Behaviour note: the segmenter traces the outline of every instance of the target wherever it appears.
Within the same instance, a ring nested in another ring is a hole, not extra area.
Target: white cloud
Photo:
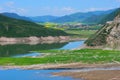
[[[17,14],[23,15],[28,12],[27,11],[27,10],[23,8],[19,7],[17,7],[15,6],[15,2],[11,1],[4,3],[2,7],[3,7],[3,8],[1,8],[0,7],[0,12],[2,10],[3,12],[3,9],[4,8],[5,13],[6,12],[19,13]]]
[[[102,11],[111,9],[113,8],[90,8],[88,9],[87,9],[83,12],[94,11]]]
[[[15,2],[11,1],[10,2],[6,2],[5,5],[6,6],[12,8],[14,6]]]
[[[80,11],[76,9],[71,7],[60,7],[62,8],[56,7],[40,7],[35,10],[37,10],[41,11],[40,14],[45,15],[50,15],[48,14],[53,15],[59,16],[57,15],[61,16],[74,13],[77,12],[78,12]],[[42,12],[46,12],[46,14],[44,13]]]
[[[14,9],[10,9],[10,12],[15,13],[19,13],[17,14],[23,15],[28,11],[22,8],[12,8]]]
[[[69,7],[66,7],[62,8],[62,11],[69,12],[73,12],[77,11],[73,8]]]

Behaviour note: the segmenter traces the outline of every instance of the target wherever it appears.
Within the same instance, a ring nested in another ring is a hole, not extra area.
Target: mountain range
[[[29,18],[36,22],[51,22],[51,21],[56,19],[60,17],[55,16],[48,15],[44,16],[40,16],[32,17]]]
[[[119,10],[118,9],[117,7],[117,9],[113,9],[104,11],[98,11],[86,12],[82,13],[84,12],[80,12],[68,15],[58,17],[56,16],[47,15],[45,16],[39,16],[31,17],[21,16],[15,13],[7,13],[9,12],[5,13],[1,13],[2,15],[13,18],[23,20],[34,22],[43,22],[41,23],[47,22],[62,23],[72,22],[76,22],[88,24],[95,24],[100,23],[98,24],[103,23],[107,22],[106,21],[107,16],[111,14],[112,12],[115,13],[115,11]],[[110,19],[111,20],[112,20],[114,16]],[[109,20],[109,18],[107,19]]]
[[[99,22],[100,19],[109,14],[113,11],[115,10],[109,10],[107,11],[97,11],[82,13],[80,12],[69,15],[63,16],[58,18],[54,20],[51,21],[53,22],[60,23],[71,22],[75,22],[88,23],[95,23]]]

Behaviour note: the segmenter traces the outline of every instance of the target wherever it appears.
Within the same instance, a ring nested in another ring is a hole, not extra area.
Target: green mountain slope
[[[89,24],[93,23],[97,23],[103,18],[107,15],[114,11],[116,9],[111,9],[113,10],[102,11],[98,11],[88,12],[82,13],[80,12],[69,15],[63,16],[53,20],[51,22],[59,23],[72,22],[76,22],[87,23],[91,23]]]
[[[21,20],[19,20],[3,16],[4,15],[0,15],[0,38],[1,36],[10,37],[22,37],[37,36],[37,37],[44,36],[53,36],[68,35],[66,33],[60,30],[58,30],[46,28],[44,26],[36,24],[32,22]]]
[[[99,24],[104,24],[108,21],[113,21],[113,20],[120,12],[120,8],[119,8],[115,10],[111,13],[107,15],[99,21]]]
[[[35,22],[33,20],[28,17],[24,16],[21,16],[15,13],[10,13],[6,12],[4,13],[0,13],[1,15],[12,18],[22,20],[33,22]]]

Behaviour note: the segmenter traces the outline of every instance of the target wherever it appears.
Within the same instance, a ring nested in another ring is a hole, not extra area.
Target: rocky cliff
[[[119,13],[115,18],[113,21],[110,21],[106,22],[106,23],[100,30],[96,32],[96,34],[91,37],[85,42],[87,45],[88,46],[101,46],[106,45],[113,48],[117,48],[120,47],[120,11]]]

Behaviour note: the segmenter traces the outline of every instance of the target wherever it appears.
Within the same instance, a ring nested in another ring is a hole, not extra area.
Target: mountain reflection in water
[[[44,50],[55,49],[60,48],[68,43],[69,42],[65,42],[63,43],[41,43],[32,45],[30,44],[12,44],[4,45],[0,45],[0,57],[8,57],[22,54],[25,54],[31,51]]]

